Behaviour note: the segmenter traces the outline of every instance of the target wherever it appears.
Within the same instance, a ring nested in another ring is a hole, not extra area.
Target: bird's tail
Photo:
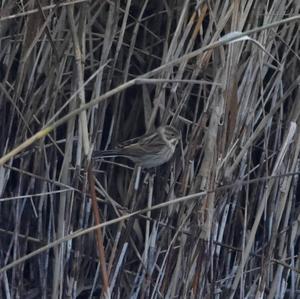
[[[119,151],[117,149],[113,150],[115,149],[111,150],[97,151],[95,151],[93,152],[92,159],[97,160],[107,157],[113,157],[122,156],[124,155],[120,155]]]

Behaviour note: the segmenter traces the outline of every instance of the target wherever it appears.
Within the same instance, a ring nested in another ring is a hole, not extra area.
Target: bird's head
[[[166,142],[171,145],[175,147],[176,147],[177,144],[179,140],[181,135],[179,131],[175,128],[172,126],[167,125],[169,126],[164,126],[160,127],[161,135]]]

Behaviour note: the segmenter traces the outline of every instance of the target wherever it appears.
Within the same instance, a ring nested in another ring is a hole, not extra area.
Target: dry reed
[[[300,7],[297,0],[245,1],[108,0],[104,1],[3,1],[0,10],[0,135],[1,139],[0,150],[0,266],[1,298],[296,298],[300,296],[299,224],[300,220],[299,181],[300,123],[300,37],[299,33]],[[91,159],[92,151],[116,146],[119,142],[135,137],[165,123],[172,123],[182,131],[182,141],[171,162],[155,170],[138,172],[129,161],[121,159],[107,160],[96,163]]]

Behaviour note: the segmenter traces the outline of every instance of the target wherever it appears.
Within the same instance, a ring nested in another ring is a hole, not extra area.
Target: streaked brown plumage
[[[146,168],[150,168],[159,166],[165,163],[170,160],[173,155],[175,151],[176,146],[180,138],[180,132],[172,126],[160,126],[156,131],[142,136],[138,138],[136,142],[126,145],[122,147],[111,150],[97,152],[93,155],[95,159],[107,157],[125,157],[131,160],[139,166]]]

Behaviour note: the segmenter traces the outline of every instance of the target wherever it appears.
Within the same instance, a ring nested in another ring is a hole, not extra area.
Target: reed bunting
[[[170,160],[173,155],[175,151],[176,146],[180,138],[180,132],[172,126],[161,126],[153,132],[139,137],[134,139],[135,143],[127,144],[115,149],[111,150],[96,152],[93,156],[93,158],[97,159],[105,157],[124,157],[132,160],[135,164],[144,168],[150,168],[159,166],[165,163]]]

